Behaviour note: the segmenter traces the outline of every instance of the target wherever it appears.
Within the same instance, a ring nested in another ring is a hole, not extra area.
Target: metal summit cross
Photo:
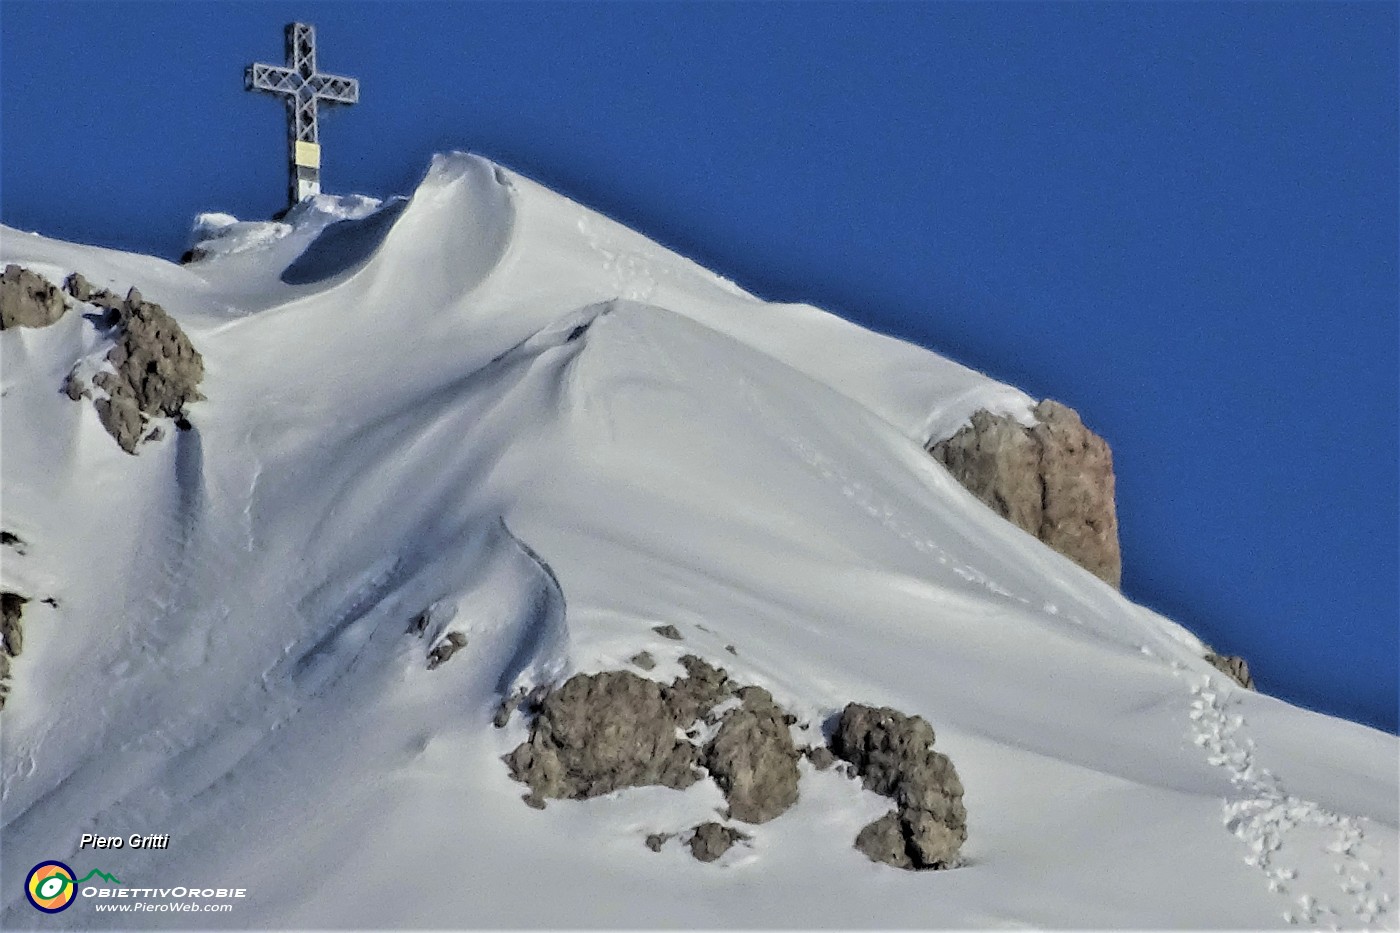
[[[288,109],[289,173],[290,207],[320,192],[320,150],[318,132],[318,104],[353,104],[358,101],[359,87],[356,79],[316,72],[315,30],[310,24],[290,23],[285,28],[287,65],[283,66],[255,63],[246,67],[245,88],[251,91],[266,91],[283,96]]]

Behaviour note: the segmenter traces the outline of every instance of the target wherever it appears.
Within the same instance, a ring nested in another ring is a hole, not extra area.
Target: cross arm
[[[248,66],[245,72],[245,89],[250,90],[261,90],[294,95],[302,81],[296,71],[287,67],[256,63]]]
[[[317,98],[328,103],[353,104],[358,102],[359,92],[359,85],[356,79],[319,73],[312,76],[309,83]]]

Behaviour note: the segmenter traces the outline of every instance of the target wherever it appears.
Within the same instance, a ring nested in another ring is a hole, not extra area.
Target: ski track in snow
[[[1340,929],[1351,923],[1367,928],[1397,929],[1391,894],[1379,890],[1384,871],[1366,859],[1367,851],[1378,851],[1365,841],[1364,819],[1340,814],[1290,794],[1278,777],[1258,764],[1255,742],[1245,734],[1246,721],[1241,714],[1230,712],[1233,690],[1208,674],[1191,674],[1175,660],[1171,666],[1177,678],[1190,678],[1190,732],[1193,743],[1205,751],[1207,764],[1226,770],[1234,792],[1222,801],[1222,824],[1247,848],[1244,863],[1261,871],[1269,890],[1288,902],[1280,917],[1286,923]],[[1334,888],[1325,892],[1316,885],[1292,884],[1299,879],[1299,864],[1294,853],[1317,841],[1305,830],[1312,827],[1333,838],[1323,848],[1336,879]]]

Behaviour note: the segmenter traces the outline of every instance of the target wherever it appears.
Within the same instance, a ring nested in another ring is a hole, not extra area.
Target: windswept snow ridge
[[[73,271],[119,296],[134,286],[175,317],[206,365],[190,426],[125,454],[61,385],[76,362],[102,349],[92,321],[70,311],[49,327],[0,334],[0,436],[4,529],[23,537],[25,554],[4,553],[0,587],[57,601],[28,618],[0,735],[0,923],[5,929],[203,927],[204,914],[97,912],[95,896],[46,917],[24,899],[25,873],[44,858],[116,875],[124,886],[204,885],[248,890],[212,927],[1267,927],[1281,924],[1396,928],[1396,739],[1232,687],[1204,660],[1201,642],[992,514],[922,449],[982,409],[1028,420],[1033,402],[1018,389],[806,305],[770,305],[625,228],[482,158],[440,155],[410,199],[318,198],[270,224],[203,215],[193,262],[182,265],[2,230],[0,257],[59,283]],[[670,683],[693,654],[770,693],[807,746],[848,702],[891,707],[927,720],[964,785],[968,836],[956,870],[910,873],[870,862],[851,841],[891,806],[843,773],[800,763],[798,801],[711,864],[646,839],[713,823],[726,801],[712,781],[526,807],[501,758],[528,737],[528,715],[498,716],[504,698],[578,674],[622,669],[643,651],[654,661],[645,676]],[[81,834],[169,833],[169,849],[80,850]]]

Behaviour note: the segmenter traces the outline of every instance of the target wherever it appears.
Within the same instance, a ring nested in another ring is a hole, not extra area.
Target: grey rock
[[[513,778],[529,785],[535,798],[586,799],[632,786],[659,785],[683,790],[700,778],[694,767],[698,749],[677,735],[679,724],[663,685],[623,670],[575,676],[545,697],[533,723],[529,739],[504,757]]]
[[[724,713],[715,737],[705,746],[703,762],[725,795],[732,818],[751,823],[764,823],[785,812],[798,798],[798,754],[790,735],[785,714],[765,689],[749,686],[737,692],[743,705]]]
[[[63,293],[45,278],[16,264],[8,264],[0,275],[0,330],[21,327],[35,328],[49,326],[58,320],[67,308],[67,302]]]
[[[707,716],[713,708],[731,697],[735,691],[725,670],[714,667],[695,655],[685,655],[679,660],[687,675],[676,680],[666,692],[668,702],[678,723],[685,728],[697,720]]]
[[[829,770],[835,763],[837,759],[830,749],[825,746],[816,746],[807,748],[806,753],[813,766],[819,771]]]
[[[95,403],[100,421],[125,452],[134,454],[143,437],[148,419],[160,417],[185,418],[187,404],[203,399],[197,388],[204,374],[203,361],[175,320],[158,305],[144,300],[136,288],[132,288],[122,305],[119,322],[121,331],[116,344],[106,358],[115,371],[94,376],[94,383],[107,392],[110,398]]]
[[[731,644],[725,646],[725,650],[732,655],[737,656],[737,651],[735,646]]]
[[[6,546],[18,548],[24,543],[18,535],[8,531],[0,531],[0,546]]]
[[[1210,651],[1203,658],[1218,669],[1232,678],[1236,683],[1245,688],[1251,690],[1256,689],[1246,661],[1243,657],[1231,655],[1223,655]]]
[[[907,870],[913,870],[915,866],[908,849],[907,842],[897,810],[891,810],[881,817],[862,828],[855,839],[855,847],[872,860]]]
[[[74,373],[70,373],[65,382],[64,391],[68,398],[74,401],[78,401],[87,394],[89,390],[87,384],[79,377]]]
[[[428,670],[433,670],[445,663],[467,644],[467,638],[459,632],[450,632],[428,653],[427,664]]]
[[[659,852],[664,845],[673,835],[668,833],[652,833],[647,836],[645,840],[645,844],[647,848],[654,852]]]
[[[651,630],[663,637],[673,640],[683,640],[683,636],[675,626],[671,624],[655,626]]]
[[[655,662],[653,657],[649,652],[643,651],[629,658],[630,663],[645,671],[649,671],[655,669]]]
[[[496,710],[491,723],[496,728],[504,728],[509,722],[511,716],[525,698],[526,692],[522,687],[514,693],[503,698]]]
[[[100,422],[107,431],[127,453],[134,454],[144,427],[145,421],[138,405],[132,398],[123,395],[95,401],[94,406]]]
[[[739,831],[716,822],[710,821],[696,826],[688,843],[694,858],[703,862],[711,862],[717,860],[739,840],[746,840],[751,838]]]
[[[22,622],[23,608],[29,599],[15,592],[2,592],[0,596],[0,710],[3,710],[10,691],[11,659],[21,654],[23,646],[23,633]]]
[[[70,296],[81,302],[104,308],[110,311],[120,311],[123,304],[122,299],[110,291],[93,286],[86,278],[79,273],[75,272],[65,280],[64,288]]]
[[[22,618],[24,605],[28,602],[27,598],[15,592],[2,592],[0,596],[0,647],[7,656],[16,657],[22,653],[23,641]]]
[[[1074,410],[1052,399],[1040,402],[1033,411],[1038,423],[1029,429],[1010,417],[979,411],[972,416],[971,424],[950,438],[933,443],[928,450],[965,487],[997,513],[1117,588],[1121,582],[1121,561],[1111,449],[1103,439],[1088,429]]]
[[[854,767],[866,788],[896,801],[896,811],[867,826],[857,838],[857,846],[870,857],[902,868],[921,869],[945,868],[955,863],[959,849],[966,838],[966,812],[962,802],[963,788],[950,759],[932,749],[934,730],[922,717],[905,715],[891,708],[875,708],[852,703],[842,711],[831,739],[831,750]],[[896,847],[891,840],[892,826],[897,826],[903,848]],[[888,854],[897,848],[904,854],[897,858]]]

